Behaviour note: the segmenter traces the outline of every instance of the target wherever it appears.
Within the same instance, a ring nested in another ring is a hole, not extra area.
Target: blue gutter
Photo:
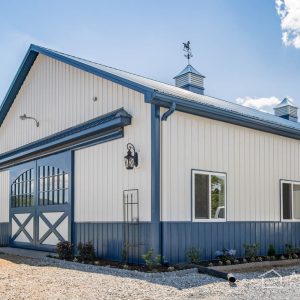
[[[100,139],[111,139],[123,136],[123,127],[131,124],[131,116],[123,109],[119,109],[97,118],[54,134],[47,137],[5,153],[0,156],[0,168],[3,168],[3,164],[14,163],[18,160],[43,152],[53,149],[59,149],[63,148],[64,150],[73,148],[77,148],[85,146]]]
[[[232,111],[221,109],[217,107],[209,105],[204,104],[199,102],[188,100],[159,92],[155,92],[152,99],[150,103],[153,104],[158,105],[162,107],[169,108],[175,103],[177,112],[179,111],[220,121],[254,129],[258,130],[299,140],[300,138],[300,132],[298,129],[289,127],[284,127],[278,124],[270,122],[249,116],[236,113]]]

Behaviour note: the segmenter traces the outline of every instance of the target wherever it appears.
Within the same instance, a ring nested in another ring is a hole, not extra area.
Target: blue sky
[[[250,0],[200,0],[180,1],[176,0],[152,1],[111,0],[105,1],[51,0],[53,1],[14,0],[0,2],[0,102],[1,102],[30,44],[33,43],[162,81],[173,84],[173,77],[185,67],[186,63],[182,50],[182,42],[190,40],[194,56],[190,63],[199,71],[206,76],[205,86],[206,94],[266,110],[284,97],[289,96],[300,106],[300,13],[299,0]]]

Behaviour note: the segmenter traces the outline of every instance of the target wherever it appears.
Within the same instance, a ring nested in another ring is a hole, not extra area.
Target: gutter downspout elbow
[[[176,103],[174,102],[172,102],[172,104],[170,108],[162,115],[161,120],[163,121],[167,121],[168,117],[172,115],[176,109]]]

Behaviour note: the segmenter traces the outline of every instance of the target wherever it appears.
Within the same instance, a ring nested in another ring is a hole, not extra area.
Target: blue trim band
[[[64,145],[69,145],[69,147],[64,147],[64,151],[67,148],[74,148],[75,144],[77,147],[85,145],[91,141],[96,142],[94,141],[100,138],[101,139],[103,134],[110,133],[119,132],[118,129],[121,129],[125,126],[131,124],[131,116],[122,108],[97,118],[46,137],[37,141],[18,148],[0,155],[0,166],[13,160],[19,159],[51,149],[61,147]]]

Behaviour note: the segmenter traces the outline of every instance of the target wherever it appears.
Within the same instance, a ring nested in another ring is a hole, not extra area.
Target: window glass
[[[64,172],[58,168],[46,166],[42,166],[44,167],[40,167],[39,186],[39,194],[40,196],[39,205],[53,205],[64,204],[68,203],[68,192],[69,194],[68,185],[68,174]]]
[[[293,184],[293,218],[296,219],[300,219],[300,185],[298,184]]]
[[[33,187],[34,183],[34,174],[33,169],[30,169],[22,174],[12,183],[11,188],[11,207],[15,208],[18,207],[29,207],[34,205],[33,201],[34,197],[34,191]]]
[[[211,218],[216,219],[225,217],[225,178],[224,176],[220,176],[212,175],[211,178]]]
[[[292,217],[292,207],[291,202],[292,204],[292,194],[291,189],[292,185],[288,183],[283,183],[282,186],[282,197],[283,219],[291,219]]]
[[[204,218],[205,219],[209,218],[209,177],[208,175],[200,174],[195,174],[195,218],[198,219]]]
[[[194,217],[196,219],[225,219],[226,210],[226,177],[224,174],[210,173],[198,171],[193,171],[194,180],[193,181],[194,187],[193,185]]]

